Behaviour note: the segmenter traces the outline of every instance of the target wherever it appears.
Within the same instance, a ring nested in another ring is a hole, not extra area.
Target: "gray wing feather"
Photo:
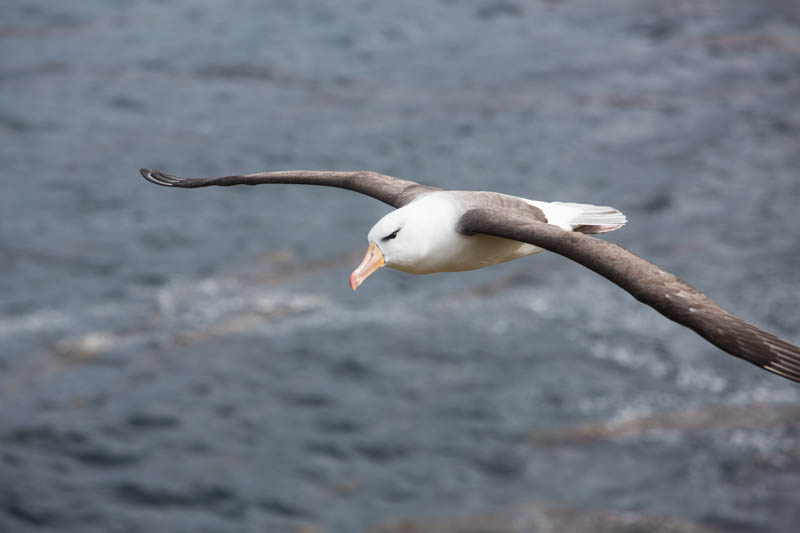
[[[461,208],[465,211],[473,209],[498,210],[512,210],[518,213],[542,222],[548,222],[547,218],[542,210],[528,203],[521,198],[490,191],[448,191],[458,202]]]
[[[337,187],[368,195],[397,208],[407,204],[422,195],[439,189],[422,185],[415,182],[367,171],[342,172],[338,171],[282,171],[202,178],[181,178],[158,171],[143,168],[139,171],[145,179],[155,184],[168,187],[191,188],[214,186],[250,185],[269,184],[301,184]]]
[[[618,285],[642,302],[652,307],[668,318],[693,330],[710,342],[728,353],[781,376],[800,383],[800,348],[745,321],[722,309],[699,291],[682,280],[620,246],[579,233],[565,231],[557,227],[537,221],[526,214],[508,210],[475,209],[466,212],[460,220],[458,230],[465,234],[483,233],[529,243],[562,255],[587,267]]]

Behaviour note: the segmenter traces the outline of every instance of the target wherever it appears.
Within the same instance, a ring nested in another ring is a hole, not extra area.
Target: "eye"
[[[387,240],[391,240],[396,238],[399,232],[399,228],[389,235],[383,238],[382,240],[386,241]]]

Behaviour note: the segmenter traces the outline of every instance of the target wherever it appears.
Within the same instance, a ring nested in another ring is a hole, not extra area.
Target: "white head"
[[[376,223],[368,234],[369,247],[363,260],[350,276],[350,285],[354,290],[371,274],[381,267],[385,266],[412,273],[428,273],[437,271],[434,266],[437,254],[445,247],[444,243],[453,231],[453,211],[449,202],[431,201],[438,200],[430,195],[401,208],[389,213]]]

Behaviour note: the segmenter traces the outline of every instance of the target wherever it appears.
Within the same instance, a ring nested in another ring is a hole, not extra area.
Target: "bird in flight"
[[[354,290],[370,275],[384,266],[415,274],[472,270],[512,260],[546,250],[562,255],[600,274],[673,321],[691,329],[722,350],[773,373],[800,383],[800,348],[725,311],[700,292],[679,278],[620,246],[588,235],[614,231],[626,223],[626,217],[614,208],[584,204],[536,201],[494,192],[474,191],[449,191],[369,171],[282,171],[203,178],[181,178],[150,169],[140,169],[142,176],[154,184],[177,188],[269,184],[273,183],[330,186],[366,194],[396,208],[376,223],[368,234],[368,248],[363,260],[349,276],[350,287]]]

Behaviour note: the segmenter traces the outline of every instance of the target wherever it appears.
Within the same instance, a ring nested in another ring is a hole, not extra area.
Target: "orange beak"
[[[349,278],[350,286],[354,292],[371,274],[384,265],[384,256],[380,250],[374,242],[370,242],[366,254],[361,262],[351,274]]]

